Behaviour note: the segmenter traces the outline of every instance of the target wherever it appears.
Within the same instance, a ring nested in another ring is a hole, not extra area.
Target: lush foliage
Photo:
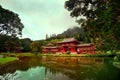
[[[21,46],[20,40],[16,37],[13,37],[5,35],[0,35],[0,52],[15,52],[20,50]]]
[[[31,39],[27,38],[22,39],[19,41],[21,41],[22,51],[23,52],[29,52],[31,50],[30,46],[32,42]]]
[[[114,57],[114,60],[118,62],[120,62],[120,55],[118,55]]]
[[[120,17],[119,19],[120,11],[120,1],[118,0],[69,0],[65,2],[65,8],[72,13],[69,14],[73,17],[76,17],[78,23],[80,24],[87,34],[89,38],[89,40],[95,44],[96,44],[97,49],[102,50],[119,50],[120,44]],[[80,16],[84,16],[85,17],[80,17]]]
[[[22,30],[24,27],[22,23],[21,22],[20,18],[17,16],[19,15],[13,12],[3,8],[0,6],[0,34],[3,34],[12,35],[13,37],[18,35],[22,35]]]
[[[34,41],[32,42],[30,48],[31,46],[31,51],[35,53],[38,53],[40,50],[40,45],[38,41]]]
[[[16,53],[19,52],[17,53],[24,52],[30,52],[31,50],[30,46],[32,42],[29,38],[22,39],[16,38],[18,37],[13,37],[6,35],[0,35],[0,52],[12,52]]]

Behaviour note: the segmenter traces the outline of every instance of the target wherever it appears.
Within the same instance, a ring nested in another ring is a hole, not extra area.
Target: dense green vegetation
[[[20,40],[22,48],[22,52],[30,52],[31,50],[30,46],[32,42],[32,40],[28,38],[25,38]]]
[[[0,52],[14,52],[18,51],[18,53],[21,47],[21,44],[19,38],[15,37],[13,37],[5,35],[0,35]]]
[[[115,67],[120,68],[120,54],[118,54],[118,55],[114,57],[114,61],[113,64]]]
[[[114,59],[116,62],[120,62],[120,54],[116,56],[115,55]]]
[[[118,0],[69,0],[65,2],[65,7],[69,12],[70,10],[70,14],[72,17],[76,17],[76,22],[78,22],[85,31],[87,33],[88,37],[88,38],[91,42],[95,44],[98,50],[109,50],[113,51],[114,50],[118,51],[120,48],[120,18],[119,19],[120,13],[120,1]],[[84,18],[82,17],[79,16],[84,16]]]

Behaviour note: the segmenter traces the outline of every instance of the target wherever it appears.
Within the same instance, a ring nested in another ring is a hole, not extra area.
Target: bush
[[[69,55],[71,53],[68,51],[65,53]]]
[[[114,57],[114,60],[118,62],[120,61],[120,55],[118,55]]]

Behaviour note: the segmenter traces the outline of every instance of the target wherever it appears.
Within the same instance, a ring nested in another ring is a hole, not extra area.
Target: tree
[[[71,11],[70,15],[73,17],[76,17],[76,21],[80,24],[85,31],[89,38],[91,42],[93,42],[100,51],[100,49],[109,50],[119,50],[120,44],[120,30],[119,32],[120,28],[119,16],[120,14],[120,1],[118,0],[69,0],[65,2],[65,8],[69,11]],[[87,18],[79,17],[81,16],[85,16]]]
[[[46,36],[46,40],[50,38],[49,37],[47,33]]]
[[[21,41],[22,49],[23,52],[29,52],[31,50],[30,46],[32,42],[31,40],[32,39],[26,38],[19,40]]]
[[[6,35],[0,35],[0,52],[19,52],[21,49],[21,44],[19,38],[15,37],[13,37]]]
[[[33,41],[31,44],[31,51],[34,53],[38,53],[40,50],[40,45],[38,41]]]
[[[0,35],[0,52],[6,52],[5,43],[7,39],[8,41],[8,36],[4,35]]]
[[[22,29],[24,28],[23,24],[22,24],[20,19],[18,15],[19,14],[17,14],[13,12],[3,8],[0,6],[0,34],[5,34],[10,35],[14,37],[18,35],[20,35],[21,37],[22,33]]]

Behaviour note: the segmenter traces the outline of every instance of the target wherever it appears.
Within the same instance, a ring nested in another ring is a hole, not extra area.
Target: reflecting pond
[[[112,62],[113,60],[112,58],[108,58],[86,57],[49,57],[45,56],[41,57],[33,56],[35,57],[26,57],[20,58],[20,60],[8,63],[9,64],[1,65],[0,68],[0,80],[119,80],[120,78],[120,69],[117,68],[113,66]]]

